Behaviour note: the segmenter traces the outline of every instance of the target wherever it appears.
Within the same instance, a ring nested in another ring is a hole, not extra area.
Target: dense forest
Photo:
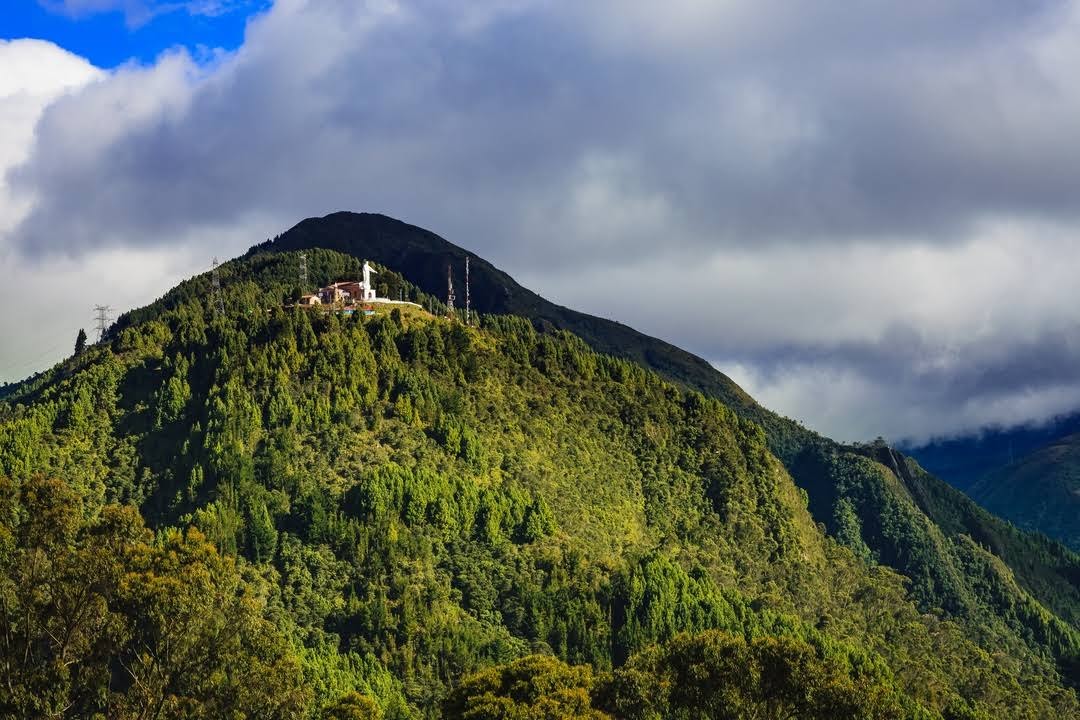
[[[366,315],[290,307],[298,292],[296,254],[265,246],[221,268],[224,312],[212,301],[210,277],[193,277],[152,305],[122,317],[104,341],[7,392],[0,405],[0,714],[13,717],[208,718],[1048,718],[1080,715],[1080,558],[1059,545],[1016,529],[982,511],[884,444],[842,447],[745,402],[710,394],[537,319],[489,312],[468,325],[391,268],[381,268],[382,294],[414,300],[420,307]],[[313,284],[356,276],[362,257],[312,248],[307,254]]]

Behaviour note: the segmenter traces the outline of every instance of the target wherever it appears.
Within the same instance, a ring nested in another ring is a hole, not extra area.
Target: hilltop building
[[[371,276],[377,273],[366,260],[362,269],[362,281],[343,281],[333,283],[319,290],[317,294],[321,304],[349,304],[355,302],[371,302],[385,300],[377,297],[375,288],[372,281]]]
[[[319,290],[318,296],[322,304],[328,305],[343,304],[349,304],[353,299],[353,295],[346,287],[355,283],[339,282],[330,285]]]
[[[417,305],[406,301],[399,301],[378,297],[371,277],[378,273],[366,260],[362,267],[362,279],[358,281],[354,280],[334,282],[320,289],[314,293],[302,295],[298,302],[300,306],[314,307],[319,306],[335,306],[339,307],[371,303],[399,305]]]

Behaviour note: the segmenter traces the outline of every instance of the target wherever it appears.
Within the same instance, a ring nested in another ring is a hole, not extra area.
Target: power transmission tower
[[[467,255],[465,263],[465,319],[466,325],[471,325],[471,305],[470,282],[470,260]]]
[[[452,279],[452,267],[448,264],[448,273],[447,278],[448,282],[447,299],[448,316],[452,318],[454,315],[454,305],[455,297]]]
[[[308,274],[307,253],[300,253],[300,269],[299,274],[301,293],[306,293],[308,286]]]
[[[103,341],[107,329],[111,321],[109,314],[112,310],[111,306],[103,305],[96,305],[94,309],[96,314],[96,325],[98,332],[98,341]]]
[[[220,315],[224,315],[224,304],[223,295],[221,289],[219,267],[219,261],[216,255],[213,259],[212,280],[212,294],[211,298],[215,308]]]

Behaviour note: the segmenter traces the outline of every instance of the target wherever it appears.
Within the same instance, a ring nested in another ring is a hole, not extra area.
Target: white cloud
[[[11,230],[29,210],[29,199],[13,197],[6,177],[7,171],[27,160],[34,135],[34,127],[46,107],[60,97],[102,77],[102,73],[84,60],[47,42],[35,40],[0,41],[0,233]]]
[[[141,250],[118,250],[40,262],[0,243],[0,306],[5,308],[0,320],[0,382],[19,379],[46,367],[71,353],[78,328],[92,329],[91,307],[104,302],[122,309],[147,302],[194,269],[186,251]],[[84,60],[47,42],[35,40],[0,41],[0,238],[17,226],[33,205],[33,193],[13,194],[7,179],[8,172],[27,160],[32,149],[36,126],[48,108],[80,91],[112,94],[112,102],[131,104],[139,99],[118,91],[114,79]],[[53,115],[53,122],[67,122],[63,136],[70,141],[65,147],[49,148],[73,160],[77,157],[82,139],[96,118],[80,109],[79,116]]]

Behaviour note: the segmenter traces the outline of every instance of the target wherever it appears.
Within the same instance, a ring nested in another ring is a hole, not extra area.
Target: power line
[[[111,306],[103,305],[96,305],[94,309],[96,314],[96,321],[98,333],[98,342],[102,341],[111,322],[109,314],[112,310]]]
[[[471,307],[470,284],[470,260],[468,256],[466,256],[465,265],[465,301],[466,305],[465,312],[465,319],[466,325],[471,325]]]
[[[299,277],[301,290],[301,294],[306,294],[308,286],[308,272],[307,253],[300,253],[299,257],[300,261]]]

